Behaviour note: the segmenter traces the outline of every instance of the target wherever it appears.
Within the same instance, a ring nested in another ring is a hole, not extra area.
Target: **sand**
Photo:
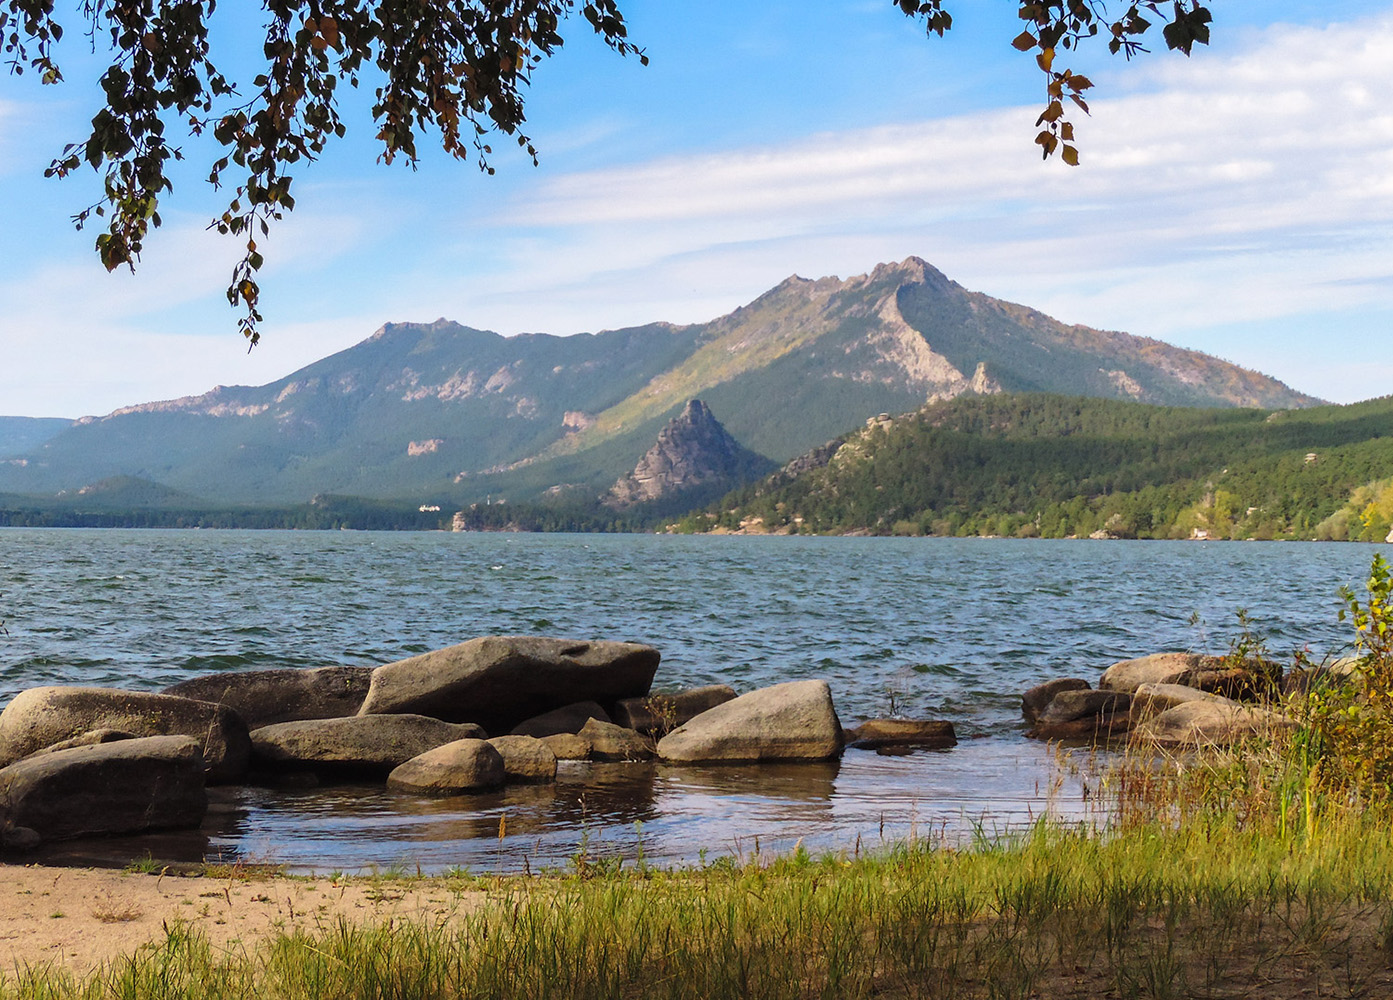
[[[478,907],[486,896],[483,890],[454,888],[442,879],[419,882],[373,879],[307,879],[235,873],[228,877],[160,875],[108,870],[0,864],[0,971],[51,963],[81,974],[107,960],[134,953],[142,944],[165,939],[167,927],[180,920],[202,932],[215,948],[241,949],[282,931],[309,930],[343,919],[357,924],[406,916],[439,919]]]

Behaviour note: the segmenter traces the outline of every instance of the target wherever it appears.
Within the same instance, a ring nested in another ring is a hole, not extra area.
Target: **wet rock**
[[[891,719],[871,719],[846,732],[846,746],[858,749],[945,749],[955,746],[957,741],[953,725],[946,721]]]
[[[373,667],[332,666],[305,670],[285,669],[227,672],[194,678],[166,688],[163,693],[226,705],[238,713],[251,729],[280,722],[349,716],[357,713],[368,691]]]
[[[557,756],[547,744],[538,738],[521,735],[508,735],[493,738],[488,741],[503,758],[507,783],[544,783],[556,780]]]
[[[1118,662],[1106,669],[1098,685],[1101,689],[1131,693],[1144,683],[1176,683],[1188,672],[1199,666],[1203,658],[1197,654],[1177,652],[1164,652]]]
[[[736,698],[736,692],[729,685],[709,685],[668,694],[652,694],[642,698],[623,699],[615,705],[613,720],[616,724],[650,736],[662,736],[705,711]]]
[[[526,720],[512,728],[511,735],[529,736],[539,738],[560,734],[577,734],[591,718],[608,723],[612,721],[610,715],[595,701],[585,701],[561,707]]]
[[[1070,678],[1061,678],[1048,681],[1025,692],[1022,697],[1022,715],[1028,721],[1034,722],[1054,698],[1058,694],[1065,691],[1086,690],[1092,687],[1086,680]]]
[[[376,668],[360,714],[418,713],[453,722],[474,722],[493,732],[509,732],[521,722],[557,708],[588,700],[606,704],[647,694],[661,657],[654,647],[635,643],[492,635]]]
[[[1133,729],[1132,739],[1148,743],[1181,747],[1226,747],[1247,739],[1295,727],[1295,721],[1270,710],[1242,705],[1223,699],[1190,701],[1170,708]]]
[[[488,790],[502,786],[505,782],[506,771],[504,759],[497,749],[486,741],[478,739],[461,739],[432,749],[405,762],[391,771],[386,782],[390,790],[430,795],[448,796]]]
[[[275,771],[297,771],[310,770],[323,775],[343,774],[384,775],[411,759],[437,747],[463,739],[485,739],[488,734],[476,725],[448,723],[424,716],[400,714],[286,722],[259,728],[251,733],[254,761],[257,766]]]
[[[659,741],[658,754],[665,760],[677,762],[725,762],[783,760],[824,760],[838,755],[843,748],[843,735],[826,681],[810,680],[785,683],[750,692],[704,712]]]
[[[1085,716],[1060,723],[1049,723],[1039,719],[1027,734],[1030,738],[1055,741],[1084,742],[1104,741],[1124,736],[1129,732],[1132,723],[1129,711],[1122,711]]]
[[[601,761],[627,761],[652,759],[656,754],[652,740],[635,731],[614,724],[592,719],[587,722],[578,735],[589,743],[591,748],[590,759]]]
[[[1132,695],[1123,692],[1103,690],[1068,690],[1056,695],[1038,718],[1039,725],[1052,726],[1100,715],[1128,711]]]
[[[590,741],[576,734],[557,734],[550,736],[542,737],[541,741],[553,752],[558,761],[581,761],[590,760],[591,748]]]
[[[103,688],[48,686],[22,691],[0,714],[0,767],[44,748],[95,730],[106,729],[129,733],[139,737],[183,735],[199,739],[210,783],[239,781],[246,772],[250,747],[246,725],[230,708],[212,703],[168,695]]]
[[[28,757],[0,770],[0,787],[7,790],[0,812],[0,828],[28,828],[44,841],[84,836],[140,832],[147,830],[195,827],[201,823],[207,808],[205,761],[198,740],[188,736],[155,736],[84,746]]]

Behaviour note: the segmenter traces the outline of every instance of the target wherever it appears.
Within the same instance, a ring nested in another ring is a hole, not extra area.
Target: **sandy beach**
[[[0,971],[51,963],[80,974],[112,958],[131,954],[142,945],[165,938],[166,927],[181,921],[201,931],[216,948],[236,950],[282,931],[307,930],[344,920],[356,923],[403,917],[440,919],[479,906],[486,894],[481,890],[456,888],[439,879],[418,883],[380,879],[293,878],[235,872],[229,877],[165,875],[108,870],[0,864]]]

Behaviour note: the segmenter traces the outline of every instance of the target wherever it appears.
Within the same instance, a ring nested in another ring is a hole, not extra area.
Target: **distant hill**
[[[0,463],[0,491],[45,497],[118,476],[132,476],[219,504],[302,503],[322,493],[460,506],[496,498],[529,500],[570,488],[596,495],[634,467],[667,421],[700,395],[742,446],[783,463],[881,412],[898,413],[958,396],[1041,390],[1182,406],[1301,407],[1318,402],[1264,375],[1157,341],[1061,323],[1033,310],[967,291],[917,257],[848,280],[790,278],[749,304],[708,323],[685,326],[663,324],[567,337],[532,334],[508,338],[449,322],[389,324],[363,342],[263,387],[217,387],[201,396],[138,405],[81,420],[21,455],[24,464]]]
[[[36,448],[72,424],[72,420],[61,418],[40,418],[5,416],[0,416],[0,461],[19,456]]]
[[[1358,404],[1287,411],[1161,407],[1109,400],[1028,394],[960,399],[934,404],[899,418],[879,419],[791,463],[778,473],[683,521],[684,530],[807,533],[968,534],[1166,538],[1314,538],[1383,540],[1393,526],[1393,396]]]

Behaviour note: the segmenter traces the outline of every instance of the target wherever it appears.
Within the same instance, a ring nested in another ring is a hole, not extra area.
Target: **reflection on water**
[[[1048,748],[1019,739],[970,741],[954,749],[892,756],[852,750],[839,762],[676,767],[657,763],[562,763],[555,785],[525,785],[479,795],[432,799],[388,791],[380,785],[336,785],[309,789],[217,788],[207,823],[196,833],[75,842],[46,849],[41,859],[52,863],[123,864],[150,854],[161,860],[272,863],[297,873],[366,872],[395,868],[432,874],[459,867],[477,873],[513,873],[572,867],[579,857],[690,866],[724,857],[748,860],[804,847],[813,853],[873,851],[908,841],[958,843],[978,836],[999,837],[1049,815],[1064,822],[1088,817],[1078,780],[1059,776]]]

